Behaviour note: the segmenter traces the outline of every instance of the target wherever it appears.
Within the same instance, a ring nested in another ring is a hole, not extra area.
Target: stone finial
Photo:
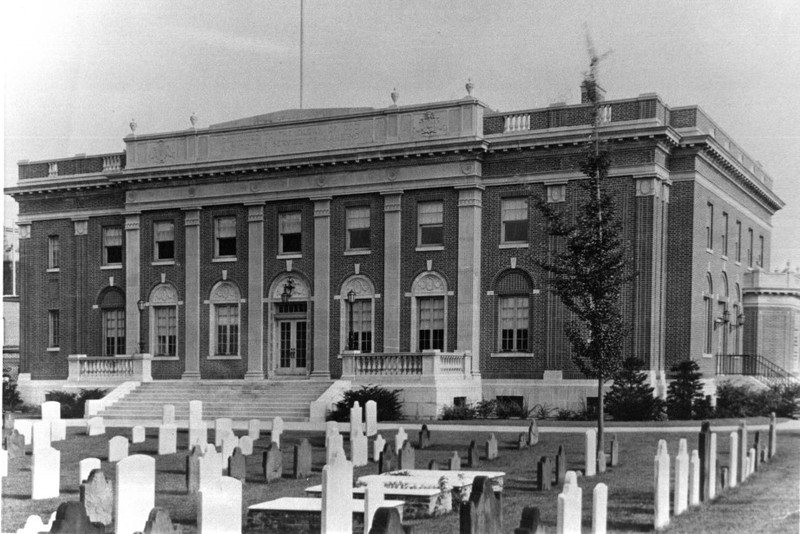
[[[468,96],[471,96],[473,91],[474,85],[471,81],[471,78],[468,78],[468,81],[465,86]]]
[[[131,121],[129,124],[130,129],[132,134],[134,135],[138,125],[135,119],[131,119]]]
[[[398,93],[396,88],[394,88],[390,96],[393,102],[393,105],[396,106],[399,98],[399,93]]]
[[[189,119],[192,127],[194,129],[196,129],[197,117],[197,116],[196,112],[192,112],[192,113]]]

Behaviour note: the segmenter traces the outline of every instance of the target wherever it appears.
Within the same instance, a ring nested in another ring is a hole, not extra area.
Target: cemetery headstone
[[[171,404],[166,404],[162,406],[162,424],[165,425],[175,424],[175,406]]]
[[[189,403],[189,423],[197,423],[202,422],[203,418],[203,405],[202,401],[198,400],[191,400]]]
[[[356,401],[353,405],[350,410],[350,437],[351,443],[355,438],[355,436],[363,433],[362,423],[363,415],[363,411],[359,403]]]
[[[756,449],[752,447],[749,451],[748,458],[748,469],[749,467],[748,475],[752,475],[755,471],[756,455]]]
[[[428,466],[428,470],[436,470],[436,471],[440,470],[440,467],[438,463],[435,459],[433,459],[429,461]]]
[[[187,446],[190,448],[198,444],[204,447],[208,441],[208,430],[207,423],[202,421],[196,422],[189,422],[188,436],[189,434]]]
[[[545,456],[540,458],[537,465],[537,491],[549,491],[552,486],[552,467],[550,458]]]
[[[380,453],[378,470],[379,474],[396,470],[397,468],[397,461],[394,446],[387,442],[384,446],[383,451]]]
[[[747,471],[743,468],[747,459],[748,449],[748,432],[746,420],[742,420],[739,426],[738,432],[739,448],[739,482],[743,482],[747,476]]]
[[[19,432],[24,438],[24,445],[30,445],[32,441],[32,422],[29,420],[13,420],[13,428]]]
[[[407,527],[402,524],[400,513],[396,507],[381,507],[375,513],[372,523],[372,527],[369,531],[369,534],[410,534],[412,531],[412,527]]]
[[[282,478],[283,466],[283,456],[282,452],[277,444],[273,442],[268,446],[266,451],[263,453],[262,466],[265,478],[268,483]]]
[[[722,489],[727,489],[729,486],[730,480],[729,478],[730,476],[728,467],[721,467],[720,474],[720,485]]]
[[[243,455],[248,456],[252,454],[254,449],[253,444],[253,440],[248,434],[239,438],[239,446]]]
[[[679,515],[686,511],[689,501],[689,458],[686,439],[680,439],[679,444],[679,451],[676,457],[675,464],[674,508],[674,515]]]
[[[369,437],[374,436],[378,432],[377,425],[377,405],[376,401],[371,400],[366,402],[365,409],[365,417],[366,435]]]
[[[55,498],[59,497],[60,490],[60,451],[49,447],[34,450],[31,468],[32,474],[32,500]]]
[[[611,446],[610,463],[613,468],[619,465],[619,441],[615,433],[611,442]]]
[[[250,419],[248,422],[248,437],[254,442],[260,439],[261,425],[261,421],[258,419]]]
[[[372,526],[374,516],[377,511],[384,504],[384,486],[383,481],[374,478],[369,480],[365,488],[364,519],[364,532],[369,533]]]
[[[236,447],[228,460],[228,476],[244,482],[246,481],[246,458],[239,447]]]
[[[51,430],[49,421],[35,421],[32,425],[32,448],[34,451],[41,448],[48,448],[51,446],[50,439]]]
[[[51,435],[50,438],[51,442],[62,441],[66,439],[66,420],[57,419],[57,420],[50,421],[50,431]]]
[[[131,443],[135,444],[144,442],[146,437],[146,432],[144,426],[139,425],[132,428],[132,436]]]
[[[494,433],[492,433],[487,441],[485,445],[487,461],[488,459],[490,461],[498,458],[498,443],[496,437]]]
[[[217,452],[213,445],[209,443],[199,460],[198,483],[198,491],[201,492],[212,485],[217,483],[222,476],[222,468],[223,466],[221,454]]]
[[[557,512],[557,534],[568,534],[581,532],[582,516],[582,490],[577,482],[577,474],[573,471],[567,471],[562,492],[558,495]]]
[[[158,454],[161,455],[173,454],[177,453],[177,426],[174,424],[163,424],[159,426],[158,433]]]
[[[0,477],[6,477],[8,474],[8,451],[4,449],[0,449]]]
[[[312,447],[308,439],[304,438],[299,445],[294,445],[294,462],[293,475],[295,479],[306,478],[310,477],[312,474]]]
[[[339,454],[344,455],[343,442],[342,435],[337,432],[335,433],[331,433],[326,442],[326,463],[330,463],[334,455]]]
[[[775,412],[770,412],[769,426],[768,449],[769,451],[768,456],[770,459],[775,456],[777,449],[777,429],[776,416]]]
[[[427,449],[430,445],[430,433],[428,428],[426,424],[423,424],[419,432],[418,441],[419,444],[418,449]]]
[[[704,420],[701,427],[701,431],[699,435],[699,442],[698,446],[700,459],[700,497],[701,501],[705,501],[709,499],[709,485],[710,479],[709,475],[711,451],[711,436],[710,423]]]
[[[353,531],[352,514],[352,503],[353,495],[351,490],[353,483],[353,466],[343,455],[335,455],[331,463],[323,467],[322,478],[321,525],[322,533],[349,533]]]
[[[453,471],[457,471],[461,469],[461,459],[457,451],[453,451],[452,455],[449,459],[449,470]]]
[[[168,510],[160,507],[156,507],[151,510],[147,520],[143,534],[179,534],[182,530],[180,526],[176,528],[173,524]]]
[[[50,421],[57,420],[61,419],[61,406],[60,402],[54,401],[46,401],[41,404],[41,420],[46,421]]]
[[[605,452],[601,450],[598,450],[597,455],[597,469],[599,473],[605,473],[607,465],[607,458]]]
[[[7,439],[6,444],[9,458],[13,459],[25,456],[25,437],[15,428]]]
[[[585,432],[585,469],[584,473],[586,477],[595,476],[596,472],[597,444],[597,437],[596,430],[591,429],[586,431]]]
[[[104,534],[105,530],[104,526],[100,524],[93,524],[84,507],[84,505],[77,501],[68,501],[60,504],[56,512],[55,519],[48,531],[52,534],[72,534],[76,533],[85,534]]]
[[[199,491],[199,481],[200,461],[203,454],[202,448],[198,445],[197,445],[192,448],[191,452],[186,459],[186,477],[187,493],[193,493]]]
[[[654,498],[655,504],[654,525],[656,530],[664,529],[669,523],[670,505],[670,497],[669,493],[670,485],[670,459],[664,442],[664,446],[659,445],[659,452],[655,457],[654,464],[655,478],[654,482],[655,492]]]
[[[468,447],[467,456],[467,467],[472,468],[478,467],[479,463],[479,455],[476,443],[473,439]]]
[[[495,494],[491,480],[484,476],[478,476],[474,478],[469,500],[460,507],[460,534],[502,534],[502,516],[500,496]]]
[[[520,521],[520,525],[514,530],[514,534],[544,534],[544,529],[541,523],[539,507],[530,507],[526,506],[523,509]]]
[[[562,485],[564,482],[567,469],[566,468],[566,455],[564,445],[560,445],[558,450],[555,461],[555,485]]]
[[[367,465],[369,460],[368,453],[368,439],[364,433],[360,432],[352,437],[351,444],[351,460],[353,463],[354,467],[361,467]]]
[[[607,513],[608,491],[607,485],[603,483],[599,483],[595,487],[593,491],[592,528],[592,534],[605,534],[607,530]]]
[[[280,448],[281,438],[282,434],[284,430],[284,420],[278,416],[273,419],[270,435],[271,442],[276,443]]]
[[[239,446],[239,439],[230,431],[222,438],[222,445],[221,449],[222,459],[223,465],[227,465],[228,460],[232,454],[234,449]]]
[[[399,428],[395,437],[395,452],[399,455],[400,450],[405,442],[408,438],[407,434],[403,427],[399,427]]]
[[[215,421],[215,440],[214,445],[219,449],[222,445],[223,440],[228,434],[232,432],[232,419],[228,418],[216,418]]]
[[[79,485],[88,479],[92,471],[97,469],[101,469],[101,459],[89,457],[79,461]]]
[[[708,499],[711,500],[716,497],[717,479],[716,481],[717,465],[717,434],[712,432],[710,436],[709,457],[709,467],[708,474],[709,478],[708,485]]]
[[[240,534],[242,530],[242,481],[229,477],[220,477],[217,481],[201,490],[198,497],[197,520],[198,534]]]
[[[105,428],[103,418],[98,416],[90,418],[87,422],[87,434],[90,436],[102,435],[105,434]]]
[[[528,443],[531,447],[539,443],[539,431],[537,423],[535,419],[532,419],[529,425],[528,432]]]
[[[115,533],[142,531],[149,515],[150,510],[154,507],[155,493],[155,459],[145,455],[132,455],[119,461],[116,465],[116,471],[114,497],[115,501]]]
[[[758,471],[760,460],[761,441],[760,438],[761,434],[760,431],[756,431],[754,437],[754,447],[757,452],[755,460],[754,470]]]
[[[399,453],[398,460],[398,469],[403,470],[411,470],[416,469],[416,459],[415,450],[409,441],[405,441]]]
[[[379,462],[381,452],[383,451],[386,442],[384,438],[379,434],[373,443],[373,462]]]
[[[128,439],[123,436],[113,436],[108,443],[108,462],[117,462],[127,457],[129,453],[129,444]]]
[[[734,431],[729,434],[729,470],[730,474],[729,485],[731,487],[736,487],[738,482],[738,461],[739,457],[738,452],[738,440],[739,436],[737,432]]]
[[[114,494],[112,485],[106,478],[102,470],[98,468],[93,470],[86,481],[80,485],[80,500],[84,507],[86,513],[91,521],[97,523],[104,525],[109,525],[113,522],[114,502]]]
[[[525,433],[520,433],[518,436],[518,440],[517,444],[518,450],[523,450],[527,448],[528,448],[528,443],[527,434]]]

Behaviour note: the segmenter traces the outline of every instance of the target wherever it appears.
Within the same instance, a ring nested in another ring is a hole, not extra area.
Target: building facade
[[[161,134],[140,134],[133,122],[122,153],[19,163],[19,185],[8,192],[19,202],[22,334],[20,370],[30,382],[69,379],[79,360],[122,359],[150,353],[152,379],[356,379],[414,385],[403,376],[432,376],[429,386],[440,391],[439,405],[457,398],[522,397],[529,405],[574,403],[594,394],[595,386],[574,367],[562,326],[569,318],[534,261],[556,247],[530,198],[539,196],[572,212],[579,201],[579,160],[590,129],[591,107],[584,103],[499,114],[469,94],[461,100],[401,107],[286,111],[214,125]],[[622,292],[623,314],[631,329],[624,352],[642,358],[655,379],[680,360],[695,359],[711,375],[714,354],[740,352],[744,333],[742,286],[745,274],[757,267],[769,268],[771,217],[783,204],[773,191],[771,178],[697,106],[670,108],[653,94],[603,103],[600,135],[612,145],[614,163],[606,184],[613,192],[637,276]]]

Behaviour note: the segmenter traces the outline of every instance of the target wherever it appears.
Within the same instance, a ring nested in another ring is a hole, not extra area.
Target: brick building
[[[574,211],[578,197],[579,159],[590,128],[590,106],[584,103],[498,114],[470,95],[461,100],[399,107],[284,111],[210,126],[166,133],[140,134],[133,122],[123,152],[19,163],[19,185],[8,192],[19,202],[22,303],[21,369],[28,388],[91,375],[103,363],[106,375],[146,364],[154,380],[277,379],[304,378],[403,385],[408,406],[425,416],[457,398],[523,397],[528,404],[572,405],[594,394],[594,382],[583,378],[573,364],[562,328],[567,315],[532,260],[553,246],[529,197],[538,196]],[[769,267],[771,217],[783,204],[771,189],[772,179],[697,106],[670,108],[655,94],[603,103],[601,135],[612,143],[614,161],[609,178],[638,277],[623,292],[624,317],[632,329],[624,350],[643,359],[656,381],[676,361],[695,358],[709,375],[714,373],[713,355],[740,352],[744,332],[742,286],[745,274],[757,266]]]

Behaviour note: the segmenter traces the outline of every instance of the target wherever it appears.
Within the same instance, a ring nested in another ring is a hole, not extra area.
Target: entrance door
[[[278,344],[278,367],[276,371],[280,374],[289,375],[303,375],[307,374],[307,321],[304,319],[279,319],[277,324]]]

